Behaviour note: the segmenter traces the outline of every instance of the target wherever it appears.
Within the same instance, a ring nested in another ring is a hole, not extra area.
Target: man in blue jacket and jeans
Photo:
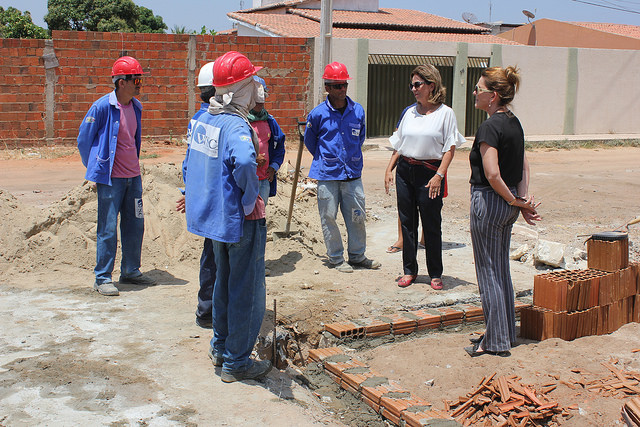
[[[97,250],[94,289],[102,295],[116,296],[120,293],[111,278],[117,250],[117,221],[120,214],[120,231],[122,243],[122,256],[120,282],[148,286],[155,285],[155,281],[140,272],[142,243],[144,230],[144,223],[142,199],[142,186],[139,159],[141,143],[141,103],[134,97],[140,93],[143,71],[138,60],[125,55],[114,62],[111,76],[116,89],[94,102],[81,123],[77,142],[82,161],[87,169],[85,179],[96,183],[98,202],[97,235]]]
[[[231,50],[215,60],[213,71],[216,96],[210,100],[208,112],[200,115],[193,124],[189,143],[186,168],[188,177],[185,182],[185,211],[188,231],[211,240],[215,259],[216,271],[212,308],[213,334],[209,354],[214,366],[221,367],[221,380],[226,383],[264,377],[271,369],[270,360],[258,361],[250,357],[258,336],[266,308],[266,292],[264,274],[264,259],[266,236],[265,205],[259,194],[256,155],[258,140],[248,121],[249,111],[259,99],[262,86],[252,78],[261,67],[255,67],[246,56]]]
[[[362,106],[349,98],[347,92],[349,76],[345,65],[334,61],[325,67],[323,78],[328,95],[326,100],[311,111],[308,116],[304,138],[305,145],[313,157],[308,177],[318,180],[317,199],[323,234],[329,260],[332,267],[341,272],[349,273],[353,272],[353,267],[359,268],[378,269],[382,264],[366,257],[365,198],[361,177],[363,165],[362,145],[365,138],[365,115]],[[339,206],[347,228],[348,242],[348,262],[345,262],[342,239],[336,220]]]

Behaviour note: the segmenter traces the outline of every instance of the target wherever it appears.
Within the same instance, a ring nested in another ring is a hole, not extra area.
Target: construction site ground
[[[179,172],[185,146],[146,144],[142,155],[146,227],[142,270],[158,280],[159,286],[146,288],[120,284],[120,297],[104,297],[92,290],[95,255],[96,196],[90,184],[83,181],[84,169],[73,147],[24,149],[0,153],[0,425],[255,425],[278,426],[334,425],[386,425],[368,407],[340,392],[320,373],[310,374],[312,388],[296,383],[294,369],[272,371],[264,382],[222,383],[207,355],[212,332],[194,325],[201,238],[186,232],[184,217],[173,209],[181,184]],[[385,194],[382,178],[391,153],[385,139],[367,140],[363,178],[367,208],[367,256],[383,263],[380,271],[358,270],[349,275],[328,268],[313,188],[306,179],[299,188],[291,223],[296,235],[267,241],[267,314],[261,335],[269,335],[273,324],[273,301],[277,301],[277,323],[281,328],[296,332],[304,359],[312,347],[336,344],[322,336],[323,324],[370,317],[437,305],[479,301],[469,230],[468,151],[459,149],[449,170],[449,193],[443,208],[444,290],[430,289],[423,249],[418,253],[420,270],[417,283],[403,290],[394,283],[402,273],[401,253],[390,254],[385,251],[397,239],[396,193]],[[520,339],[509,358],[486,356],[470,358],[463,350],[471,333],[483,331],[479,324],[404,336],[341,342],[342,347],[372,368],[443,410],[443,400],[454,400],[472,390],[487,374],[516,375],[534,387],[556,380],[558,387],[547,395],[564,406],[577,405],[564,426],[618,426],[623,399],[601,396],[575,384],[610,374],[601,364],[613,358],[621,369],[640,372],[640,324],[630,323],[610,335],[586,337],[567,342],[555,338],[539,342]],[[530,191],[542,204],[539,209],[543,219],[535,228],[518,219],[513,231],[512,250],[527,244],[531,255],[540,240],[566,244],[567,266],[586,269],[584,242],[590,234],[617,229],[640,214],[640,147],[590,149],[536,149],[526,152],[532,168]],[[290,141],[277,197],[270,199],[267,213],[269,234],[285,227],[298,141]],[[552,267],[512,260],[511,268],[516,294],[530,299],[534,276]],[[640,260],[640,228],[640,224],[629,229],[631,260]],[[303,370],[294,340],[287,355]],[[312,160],[306,152],[302,162],[303,179]],[[119,277],[119,257],[113,279]]]

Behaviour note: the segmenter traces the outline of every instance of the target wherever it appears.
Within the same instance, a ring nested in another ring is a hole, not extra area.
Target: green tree
[[[137,5],[131,0],[48,0],[48,12],[44,19],[50,30],[64,30],[118,32],[132,32],[163,33],[168,28],[159,15],[153,15],[152,10]]]
[[[0,7],[0,38],[36,38],[41,39],[49,37],[47,30],[34,24],[31,17],[30,12],[26,11],[24,13],[14,7],[10,7],[6,10],[2,7]]]

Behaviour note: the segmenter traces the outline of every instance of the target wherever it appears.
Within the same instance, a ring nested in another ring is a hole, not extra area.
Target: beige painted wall
[[[527,135],[640,134],[640,51],[613,49],[581,49],[558,47],[544,47],[501,45],[495,58],[502,58],[502,65],[516,64],[522,72],[522,86],[513,104],[513,109],[520,119]],[[363,44],[354,39],[333,39],[332,59],[346,64],[353,80],[349,88],[349,96],[366,107],[366,78],[360,74],[366,71],[366,67],[357,68],[363,57],[372,53],[457,56],[458,45],[453,43],[370,40]],[[493,44],[469,44],[468,57],[492,57]],[[320,88],[322,71],[316,48],[315,87]],[[315,105],[322,100],[317,94]],[[362,52],[364,45],[367,51]],[[356,87],[365,84],[364,88]]]

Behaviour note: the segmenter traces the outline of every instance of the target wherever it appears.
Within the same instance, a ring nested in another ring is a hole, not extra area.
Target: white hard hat
[[[197,86],[200,87],[209,86],[213,86],[213,80],[214,78],[213,69],[215,61],[205,64],[200,70],[198,76],[198,81]]]

